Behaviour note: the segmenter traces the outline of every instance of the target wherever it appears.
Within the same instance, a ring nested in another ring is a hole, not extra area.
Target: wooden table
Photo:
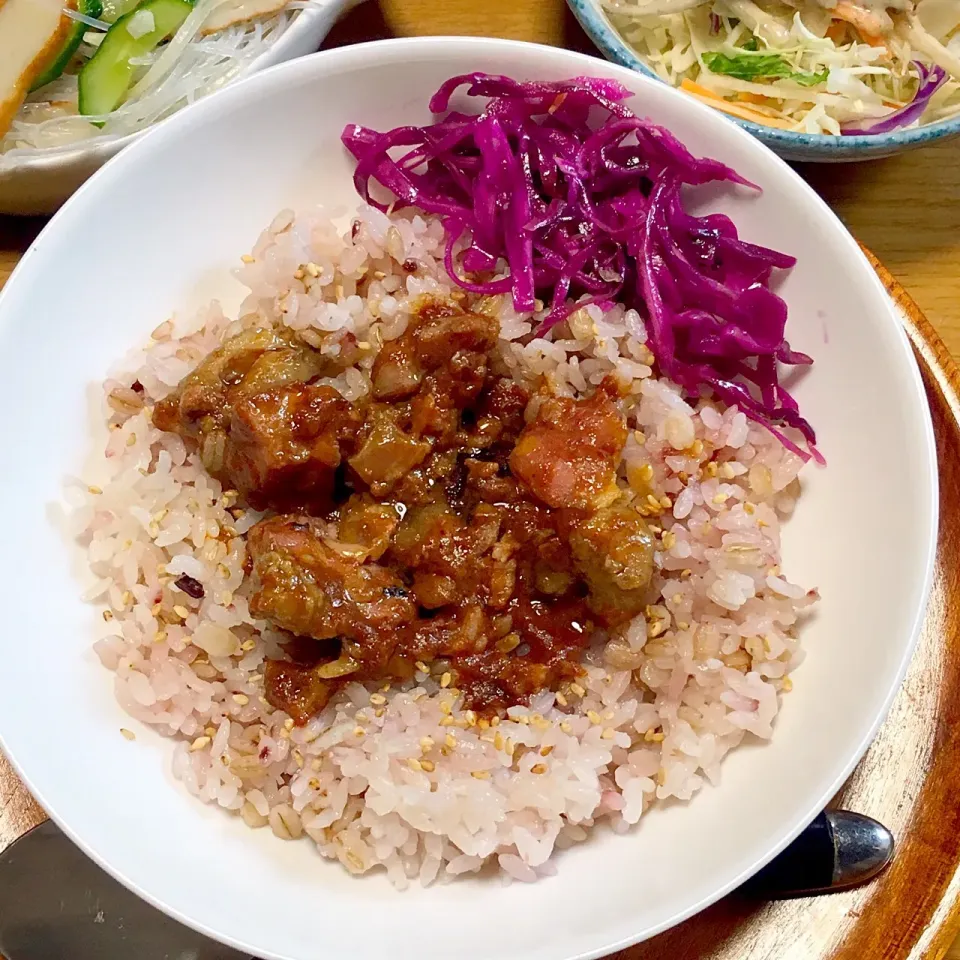
[[[800,172],[832,206],[857,239],[867,245],[912,294],[955,356],[960,356],[960,145],[960,141],[927,148],[900,157],[858,165],[806,166]],[[487,0],[483,5],[467,0],[376,0],[369,0],[334,30],[328,45],[397,36],[424,35],[486,35],[558,45],[595,52],[561,0]],[[40,812],[0,756],[0,849],[37,821]],[[42,226],[43,220],[0,218],[0,285],[4,282],[24,250]],[[947,960],[960,960],[960,939],[947,953]]]

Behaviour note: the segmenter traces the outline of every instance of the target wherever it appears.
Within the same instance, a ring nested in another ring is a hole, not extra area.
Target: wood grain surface
[[[758,905],[732,896],[677,929],[617,956],[619,960],[894,960],[960,960],[960,941],[953,942],[960,927],[960,809],[955,800],[960,757],[960,628],[960,509],[954,493],[960,485],[960,378],[953,360],[960,352],[960,148],[960,142],[938,145],[886,160],[854,165],[801,167],[800,172],[829,203],[855,236],[876,255],[875,266],[909,318],[908,330],[921,359],[935,422],[941,468],[942,516],[936,587],[918,653],[887,723],[839,798],[845,806],[881,818],[896,834],[900,845],[894,864],[877,883],[864,890],[810,900]],[[458,34],[500,36],[594,51],[560,0],[488,0],[483,5],[461,0],[368,0],[335,29],[328,46],[393,36]],[[44,818],[0,755],[0,849]],[[0,217],[0,285],[4,282],[44,221]]]

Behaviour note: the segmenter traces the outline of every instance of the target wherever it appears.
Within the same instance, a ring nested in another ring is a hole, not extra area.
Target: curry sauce
[[[385,344],[371,367],[371,394],[352,403],[321,381],[357,358],[348,351],[332,360],[294,337],[264,330],[246,331],[223,345],[154,410],[156,424],[196,440],[207,469],[258,507],[276,512],[250,530],[247,543],[255,585],[251,613],[290,634],[289,659],[268,662],[264,675],[269,703],[305,724],[346,681],[411,680],[430,663],[477,711],[499,711],[579,676],[582,652],[596,630],[624,624],[645,608],[653,564],[653,537],[642,517],[623,500],[615,474],[627,433],[616,384],[607,380],[586,400],[531,395],[501,371],[497,357],[498,321],[450,302],[427,301],[399,338]]]

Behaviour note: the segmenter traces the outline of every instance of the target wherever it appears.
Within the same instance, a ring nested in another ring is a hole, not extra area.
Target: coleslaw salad
[[[892,0],[890,5],[816,0],[657,0],[602,0],[601,5],[622,40],[660,78],[729,115],[764,127],[799,133],[844,136],[884,133],[960,116],[960,0]]]

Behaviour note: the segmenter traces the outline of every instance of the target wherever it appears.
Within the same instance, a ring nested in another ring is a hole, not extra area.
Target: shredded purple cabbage
[[[357,125],[347,125],[341,139],[357,160],[354,181],[361,198],[382,210],[389,206],[370,195],[373,180],[394,195],[393,207],[411,205],[442,218],[447,236],[445,267],[452,279],[465,290],[490,295],[511,293],[517,312],[534,313],[539,296],[550,306],[536,333],[540,336],[586,305],[619,302],[640,312],[659,370],[695,397],[705,389],[771,430],[798,456],[818,458],[814,432],[779,379],[779,365],[808,365],[812,359],[791,349],[784,337],[787,306],[769,287],[772,270],[792,268],[795,258],[739,240],[734,223],[721,213],[695,218],[683,209],[682,187],[722,180],[758,189],[717,160],[696,158],[665,129],[635,116],[623,103],[632,93],[615,81],[586,77],[557,82],[519,82],[506,77],[477,73],[450,78],[430,100],[430,110],[442,118],[425,127],[401,127],[383,134]],[[465,85],[467,95],[488,100],[478,116],[448,110],[453,93]],[[806,443],[804,450],[784,432],[796,430]]]
[[[910,103],[886,116],[871,122],[843,125],[841,129],[842,136],[883,134],[907,126],[920,118],[932,97],[947,79],[948,75],[940,66],[936,65],[929,69],[920,61],[912,61],[920,76],[920,83],[914,97]]]

